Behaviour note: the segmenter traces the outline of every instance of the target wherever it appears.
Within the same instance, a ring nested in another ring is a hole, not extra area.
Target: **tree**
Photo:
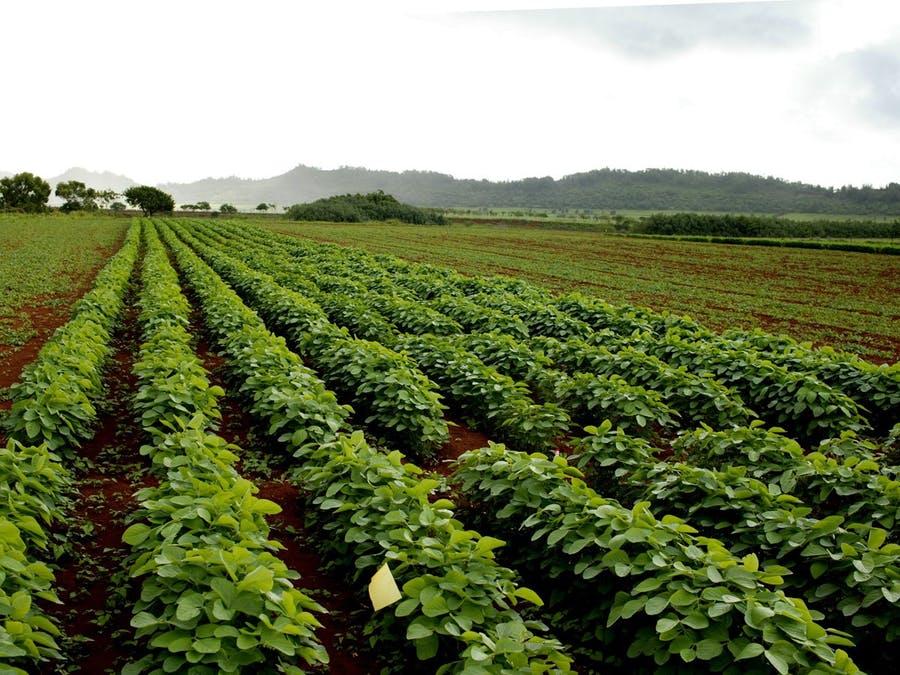
[[[223,214],[234,214],[238,212],[238,209],[229,203],[221,204],[219,211]]]
[[[208,211],[212,210],[211,209],[209,202],[205,201],[199,201],[196,205],[197,210]]]
[[[182,210],[187,211],[193,211],[198,210],[198,205],[196,204],[183,204],[181,207]]]
[[[98,190],[88,187],[82,182],[73,180],[57,184],[55,195],[66,201],[60,210],[67,212],[82,210],[93,211],[99,209],[101,204],[106,204],[113,201],[119,195],[113,190]]]
[[[50,185],[40,177],[27,172],[23,172],[10,177],[0,179],[0,204],[3,208],[20,209],[27,212],[38,212],[46,210],[46,206],[51,190]]]
[[[154,187],[141,185],[132,187],[125,191],[123,195],[127,202],[133,206],[140,208],[145,216],[150,216],[157,212],[172,212],[176,206],[172,196]]]
[[[120,212],[126,210],[126,206],[123,202],[115,201],[111,203],[109,208],[114,212]]]
[[[256,210],[259,211],[267,211],[270,207],[270,205],[266,203],[261,203],[256,206]]]

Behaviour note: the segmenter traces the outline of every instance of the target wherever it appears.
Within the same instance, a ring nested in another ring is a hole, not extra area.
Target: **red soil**
[[[448,425],[451,439],[438,450],[435,466],[431,469],[442,476],[450,475],[452,463],[467,451],[487,447],[489,440],[488,436],[461,423],[448,421]]]
[[[89,462],[87,470],[77,475],[75,496],[69,518],[72,555],[63,559],[57,574],[57,588],[62,604],[48,607],[48,611],[56,616],[65,635],[88,641],[85,645],[74,646],[66,652],[68,672],[100,673],[119,667],[134,654],[124,644],[123,636],[130,636],[130,602],[122,602],[114,575],[124,570],[124,561],[131,549],[120,540],[126,528],[126,516],[138,507],[134,495],[137,490],[153,483],[148,476],[139,476],[137,471],[147,463],[139,454],[143,433],[134,421],[130,398],[137,384],[131,371],[138,342],[133,295],[129,294],[122,328],[113,339],[117,349],[106,373],[107,392],[96,435],[76,452]],[[40,672],[56,672],[56,663],[43,668]]]
[[[36,335],[20,346],[9,350],[0,347],[0,387],[7,387],[17,381],[23,368],[34,359],[44,343],[57,328],[68,321],[70,307],[89,290],[96,275],[114,250],[119,249],[117,244],[113,249],[100,248],[104,260],[88,273],[78,276],[70,292],[66,293],[36,297],[32,299],[32,307],[22,308],[27,314],[32,328],[36,331]],[[8,403],[0,402],[0,408],[8,407]]]
[[[360,604],[357,598],[344,583],[326,572],[324,563],[314,550],[311,539],[305,528],[302,497],[296,486],[286,480],[263,479],[257,476],[248,476],[259,489],[258,496],[273,501],[281,507],[281,513],[269,517],[270,536],[285,548],[277,554],[289,568],[298,572],[301,577],[295,583],[296,587],[307,593],[327,609],[327,613],[318,615],[322,626],[316,634],[329,655],[329,672],[338,675],[361,675],[380,671],[373,654],[358,648],[363,644],[364,626],[370,610]],[[219,434],[229,442],[246,449],[254,442],[252,418],[240,402],[227,394],[218,401],[222,415]],[[195,304],[191,319],[191,330],[197,341],[195,350],[208,372],[212,383],[225,388],[225,360],[213,351]]]

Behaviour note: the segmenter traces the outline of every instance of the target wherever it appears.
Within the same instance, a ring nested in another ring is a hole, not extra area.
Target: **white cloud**
[[[30,169],[50,176],[74,164],[124,173],[142,181],[191,180],[210,175],[270,176],[301,162],[326,167],[348,164],[391,169],[433,169],[468,177],[513,178],[528,175],[558,175],[605,166],[638,169],[647,166],[749,171],[831,184],[888,182],[900,178],[899,128],[873,120],[872,109],[890,118],[898,97],[885,92],[886,62],[900,56],[900,12],[892,2],[831,1],[699,7],[591,10],[589,26],[570,12],[492,15],[447,13],[463,9],[505,10],[553,3],[416,2],[303,4],[283,2],[34,2],[5,4],[0,12],[4,30],[0,56],[6,64],[0,124],[4,132],[0,170]],[[835,63],[845,63],[840,78],[827,76]],[[836,104],[853,94],[860,103]],[[874,48],[880,60],[846,54],[871,54]]]

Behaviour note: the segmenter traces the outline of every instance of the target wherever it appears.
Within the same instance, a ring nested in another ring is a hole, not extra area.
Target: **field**
[[[48,216],[38,218],[22,216],[0,216],[0,340],[0,386],[6,386],[17,377],[20,368],[32,358],[48,335],[65,320],[72,303],[85,292],[98,268],[121,241],[127,223],[106,217],[73,219]]]
[[[498,673],[636,672],[889,673],[900,636],[900,480],[900,366],[877,366],[854,355],[734,326],[720,334],[688,317],[607,302],[596,295],[549,292],[583,288],[623,297],[651,274],[657,299],[670,283],[682,312],[691,308],[691,291],[664,280],[665,274],[693,282],[694,307],[706,310],[717,278],[750,274],[748,259],[729,260],[736,246],[691,267],[684,248],[641,240],[611,254],[612,240],[452,229],[334,226],[330,237],[452,265],[441,267],[273,232],[248,221],[167,219],[136,219],[65,325],[49,339],[9,392],[12,405],[2,421],[8,441],[0,451],[0,672],[257,673]],[[769,310],[792,278],[821,286],[854,281],[848,265],[829,258],[811,272],[778,258],[769,290]],[[896,283],[896,270],[867,254],[855,284]],[[388,566],[385,605],[373,606],[371,582]],[[733,303],[759,279],[719,291],[723,303]],[[845,337],[854,312],[841,309]],[[325,240],[324,225],[302,233]],[[460,274],[510,272],[518,278]]]
[[[278,223],[268,225],[274,230],[400,256],[410,260],[450,266],[466,274],[493,273],[520,276],[558,291],[580,290],[615,303],[629,303],[689,315],[715,329],[758,326],[775,333],[785,333],[797,339],[839,347],[882,362],[900,361],[900,260],[896,257],[860,253],[708,244],[522,228],[470,227],[417,228],[405,226]]]

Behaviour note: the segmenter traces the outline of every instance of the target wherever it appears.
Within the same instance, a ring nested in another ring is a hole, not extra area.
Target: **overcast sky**
[[[619,2],[344,2],[205,1],[53,2],[31,0],[0,5],[0,56],[4,63],[0,105],[0,171],[33,170],[49,177],[73,165],[122,173],[142,182],[187,181],[213,176],[269,177],[301,163],[329,168],[348,165],[387,169],[431,169],[463,177],[500,179],[565,174],[601,167],[636,169],[662,167],[751,172],[831,185],[900,182],[900,1],[826,0],[691,4]]]

